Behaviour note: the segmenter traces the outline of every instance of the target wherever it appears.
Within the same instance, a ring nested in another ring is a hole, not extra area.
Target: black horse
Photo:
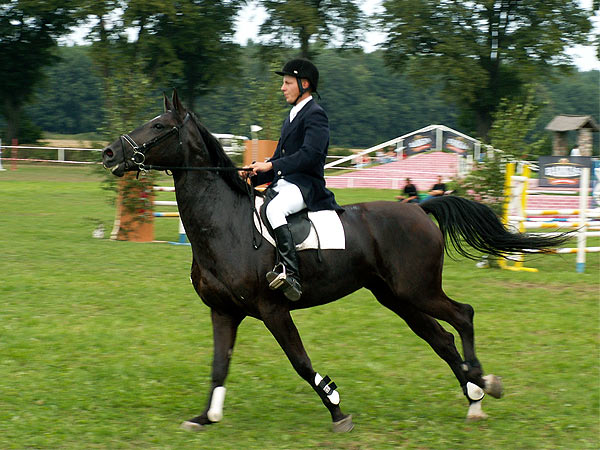
[[[299,253],[304,292],[298,302],[290,302],[280,292],[269,290],[264,274],[274,266],[275,250],[269,243],[255,247],[256,231],[252,225],[253,205],[249,200],[249,189],[218,142],[193,114],[185,109],[175,91],[171,100],[165,96],[165,112],[127,135],[122,136],[103,150],[103,163],[118,177],[129,171],[169,168],[173,175],[178,207],[193,253],[191,279],[196,292],[211,310],[214,338],[214,355],[211,387],[207,406],[201,414],[183,423],[184,428],[198,430],[221,419],[225,390],[224,385],[239,324],[247,315],[262,320],[283,349],[297,373],[315,390],[331,414],[334,431],[351,431],[353,418],[340,410],[338,388],[327,376],[323,377],[314,370],[290,314],[291,310],[316,306],[337,300],[363,287],[369,289],[380,303],[400,316],[416,334],[426,341],[451,368],[469,402],[468,420],[475,420],[486,417],[480,408],[484,392],[498,398],[503,394],[501,380],[493,375],[483,376],[483,370],[475,354],[473,321],[474,311],[471,306],[451,300],[442,290],[442,275],[444,252],[449,241],[459,253],[469,257],[474,256],[467,246],[481,252],[502,256],[516,251],[543,250],[560,244],[565,237],[536,237],[508,232],[488,207],[462,198],[451,196],[436,198],[420,205],[381,201],[347,205],[341,217],[346,237],[346,250],[303,251]],[[464,357],[460,356],[452,336],[437,321],[445,321],[456,329],[462,341]],[[427,215],[432,214],[438,222],[438,227]]]

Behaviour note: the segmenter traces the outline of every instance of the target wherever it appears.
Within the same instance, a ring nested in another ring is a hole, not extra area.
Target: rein
[[[151,170],[168,171],[176,170],[197,171],[212,171],[216,172],[223,171],[252,171],[252,168],[234,167],[236,166],[230,167],[205,166],[199,167],[186,167],[166,166],[146,165],[143,164],[140,166],[140,170],[145,171]]]

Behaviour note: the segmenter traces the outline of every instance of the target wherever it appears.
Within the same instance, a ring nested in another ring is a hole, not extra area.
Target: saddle
[[[301,243],[305,241],[310,233],[311,229],[312,223],[308,215],[308,210],[306,208],[298,212],[287,216],[288,225],[295,243]],[[266,215],[266,208],[269,203],[278,193],[269,188],[264,195],[264,202],[260,208],[259,214],[262,221],[271,236],[275,235]]]
[[[287,217],[288,224],[298,251],[311,249],[322,250],[345,250],[345,232],[337,210],[329,210],[309,211],[305,209]],[[254,201],[257,214],[253,214],[254,229],[259,232],[263,239],[272,245],[276,246],[273,232],[265,213],[266,204],[275,197],[276,192],[271,193],[268,189],[263,196],[256,196]]]

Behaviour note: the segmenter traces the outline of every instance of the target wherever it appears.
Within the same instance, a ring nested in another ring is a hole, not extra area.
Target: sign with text
[[[540,156],[538,160],[539,168],[539,187],[579,187],[579,183],[582,169],[586,167],[592,169],[592,161],[590,157],[564,156]]]
[[[444,131],[444,141],[443,146],[446,150],[462,155],[467,155],[472,151],[474,146],[473,142],[457,134],[448,131]]]
[[[407,156],[411,156],[420,153],[431,150],[431,149],[435,148],[435,130],[422,133],[418,133],[408,138],[404,151]]]
[[[594,208],[600,207],[600,160],[595,160],[597,161],[593,161],[593,170],[591,174],[591,184],[593,188],[592,191],[592,203],[591,207]]]

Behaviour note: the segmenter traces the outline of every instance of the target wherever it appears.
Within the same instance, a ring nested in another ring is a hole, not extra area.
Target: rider
[[[274,72],[283,77],[281,89],[287,103],[293,106],[283,124],[279,141],[273,156],[265,162],[255,162],[250,165],[253,186],[272,181],[269,189],[277,194],[268,204],[266,210],[267,219],[273,229],[280,263],[275,266],[266,276],[271,289],[282,289],[284,294],[289,300],[296,301],[302,295],[298,258],[286,217],[305,208],[311,211],[334,209],[343,210],[335,201],[334,194],[325,188],[324,166],[329,144],[329,129],[327,114],[313,99],[312,94],[317,92],[319,73],[315,65],[306,59],[293,59],[285,64],[282,70]]]

